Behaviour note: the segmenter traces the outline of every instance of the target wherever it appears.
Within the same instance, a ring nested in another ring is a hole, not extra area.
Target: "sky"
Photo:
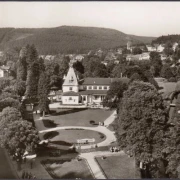
[[[73,26],[80,26],[101,27],[115,29],[123,32],[127,34],[131,34],[143,36],[158,36],[172,34],[180,34],[180,2],[137,2],[128,2],[106,1],[102,2],[98,1],[90,2],[26,2],[4,2],[0,1],[0,27],[30,28],[51,27],[56,27],[64,25]]]

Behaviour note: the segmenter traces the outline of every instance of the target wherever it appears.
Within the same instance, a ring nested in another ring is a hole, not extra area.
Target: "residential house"
[[[0,78],[3,77],[8,77],[9,76],[10,68],[9,66],[3,66],[5,65],[1,66],[0,67]]]
[[[144,53],[143,52],[140,56],[139,60],[150,60],[150,53],[148,52]]]
[[[156,47],[150,45],[146,45],[148,52],[150,52],[157,51]]]
[[[118,54],[122,54],[123,50],[123,48],[118,48],[117,51]]]
[[[117,59],[115,54],[112,52],[108,52],[104,60],[105,61],[112,61]]]
[[[175,51],[178,45],[178,44],[179,43],[175,42],[172,47],[173,51]]]
[[[165,45],[163,44],[161,44],[157,46],[157,52],[163,52],[165,47]]]
[[[75,55],[75,60],[80,61],[81,62],[84,58],[84,56],[82,55],[77,55],[76,57]]]
[[[167,55],[163,54],[160,54],[160,57],[162,61],[166,60],[167,59]]]
[[[105,97],[110,87],[110,84],[114,81],[116,81],[120,79],[118,78],[86,78],[82,80],[79,80],[78,76],[75,73],[74,69],[71,64],[70,65],[67,75],[65,78],[62,88],[63,92],[62,97],[62,104],[65,105],[83,105],[83,104],[87,105],[96,104],[100,105]],[[130,79],[126,78],[120,78],[124,81],[128,81]]]
[[[50,60],[48,61],[54,60],[55,56],[53,55],[46,55],[45,58],[45,60]]]

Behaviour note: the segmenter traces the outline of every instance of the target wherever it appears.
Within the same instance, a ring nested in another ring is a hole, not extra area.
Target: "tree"
[[[27,73],[27,66],[26,57],[22,57],[24,58],[19,58],[18,62],[17,63],[17,79],[20,81],[26,81]]]
[[[130,78],[130,82],[137,81],[138,79],[138,81],[142,80],[140,75],[138,73],[134,73]]]
[[[29,69],[31,65],[32,64],[38,60],[38,53],[34,45],[27,45],[26,47],[27,53],[26,51],[27,55],[26,60],[28,67]]]
[[[172,44],[169,40],[165,45],[164,52],[167,56],[173,55],[174,52],[172,48]]]
[[[48,96],[49,92],[49,84],[47,76],[45,72],[45,71],[42,70],[40,74],[40,76],[38,84],[38,97],[39,103],[38,103],[39,105],[38,106],[41,112],[43,112],[43,117],[45,116],[45,112],[49,111],[49,106],[48,108],[49,104]]]
[[[14,89],[15,93],[22,97],[24,94],[26,90],[26,82],[24,81],[16,81],[16,83],[14,85]]]
[[[120,101],[123,95],[123,93],[126,89],[127,91],[128,85],[128,81],[118,80],[119,81],[115,81],[111,83],[110,88],[107,92],[107,95],[103,103],[105,107],[106,106],[112,108],[117,108]]]
[[[155,67],[154,68],[154,76],[157,77],[160,75],[161,67],[162,69],[162,64],[160,56],[157,52],[151,52],[150,54],[150,58],[151,66]]]
[[[10,85],[10,79],[8,78],[0,78],[0,92],[2,92],[2,90],[6,87]]]
[[[84,66],[81,64],[83,63],[78,61],[73,64],[73,68],[77,70],[79,73],[84,74]]]
[[[138,47],[135,47],[134,49],[133,47],[132,54],[136,55],[137,54],[142,54],[142,50]]]
[[[163,139],[165,135],[165,131],[167,123],[167,115],[163,103],[163,99],[154,86],[149,83],[139,81],[135,81],[129,85],[128,90],[124,92],[123,97],[121,103],[119,107],[118,121],[119,125],[117,133],[120,146],[130,152],[135,157],[137,162],[141,162],[145,163],[147,168],[148,168],[150,173],[151,173],[149,177],[156,177],[154,178],[166,177],[165,173],[160,166],[160,164],[165,167],[163,155],[162,153],[163,149]],[[157,168],[152,168],[155,166]]]
[[[169,79],[172,77],[173,77],[173,72],[172,74],[171,68],[168,64],[164,64],[161,70],[160,75],[160,76],[164,78]]]
[[[125,72],[126,70],[126,66],[121,64],[119,64],[115,66],[114,67],[112,71],[112,77],[119,78],[121,78]]]
[[[11,98],[17,100],[19,100],[19,96],[17,94],[4,91],[0,94],[0,100],[6,99],[7,98]]]
[[[107,76],[112,77],[112,72],[115,66],[116,66],[114,62],[110,61],[111,62],[108,62],[106,69],[107,67],[107,71],[109,75]]]
[[[31,98],[29,99],[37,98],[38,85],[39,73],[39,66],[38,62],[35,62],[30,65],[29,66],[27,74],[26,86],[26,90],[25,94],[26,98]]]
[[[67,74],[69,67],[70,58],[68,56],[64,56],[62,60],[58,62],[59,64],[59,74],[62,79],[63,77],[63,76]]]
[[[108,77],[108,73],[105,65],[101,63],[98,63],[97,61],[96,66],[93,73],[93,77]]]
[[[3,132],[1,132],[0,140],[2,148],[3,147],[4,147],[9,150],[9,152],[13,154],[14,155],[16,154],[21,161],[23,155],[25,151],[32,152],[32,153],[36,152],[37,146],[39,142],[38,132],[37,131],[32,125],[30,122],[24,120],[20,121],[18,120],[8,124],[8,128],[5,128]]]
[[[0,100],[0,111],[1,111],[5,108],[9,106],[9,107],[13,107],[19,109],[20,109],[20,102],[17,100],[10,97],[7,97],[7,98]]]
[[[0,114],[0,131],[2,131],[5,129],[3,128],[8,128],[8,124],[10,123],[21,119],[21,114],[19,110],[13,107],[8,107],[4,108]]]

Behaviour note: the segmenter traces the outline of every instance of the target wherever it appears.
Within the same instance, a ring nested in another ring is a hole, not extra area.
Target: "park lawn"
[[[77,139],[86,139],[86,138],[90,139],[94,138],[95,139],[95,143],[97,143],[101,142],[105,140],[106,136],[101,133],[94,131],[90,130],[86,130],[80,129],[78,130],[74,129],[71,129],[67,130],[61,130],[44,133],[41,133],[40,136],[41,139],[49,139],[52,141],[50,142],[64,142],[74,144],[72,143],[77,143]],[[48,138],[48,134],[50,135],[49,138]]]
[[[101,157],[96,157],[96,159],[101,168],[108,179],[128,179],[139,178],[141,177],[137,177],[137,173],[135,171],[135,164],[134,159],[129,157],[125,154],[121,154],[123,155],[114,156],[110,156],[106,157],[103,161]]]
[[[85,160],[82,160],[78,161],[77,159],[74,159],[70,160],[47,160],[42,163],[44,164],[46,169],[51,176],[52,178],[57,179],[74,179],[78,178],[85,179],[93,179],[93,177],[87,165]]]
[[[59,127],[68,126],[80,126],[93,127],[98,126],[99,122],[104,122],[113,112],[113,110],[94,109],[60,109],[56,112],[58,113],[53,113],[44,117],[43,120],[39,120],[35,121],[36,126],[39,131],[42,130],[46,129],[61,126]],[[90,121],[94,121],[96,123],[92,124],[90,123]]]

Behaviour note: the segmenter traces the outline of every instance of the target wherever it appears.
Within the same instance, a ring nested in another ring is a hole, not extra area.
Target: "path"
[[[113,131],[111,131],[107,128],[115,119],[116,111],[114,111],[104,122],[104,126],[92,127],[73,126],[59,127],[52,128],[40,131],[38,132],[41,133],[47,132],[60,130],[67,129],[82,129],[96,131],[104,134],[105,136],[106,134],[106,138],[104,141],[97,144],[98,147],[105,146],[109,146],[111,143],[116,141],[116,138]],[[119,152],[114,152],[114,153],[107,151],[96,151],[98,152],[81,153],[79,156],[82,158],[86,159],[89,166],[96,179],[106,179],[106,178],[98,164],[95,159],[95,157],[102,156],[107,156],[118,155],[123,153],[125,153],[121,151]],[[89,145],[85,146],[81,146],[81,149],[87,149],[91,148],[92,145]],[[43,120],[40,118],[36,120]]]
[[[101,133],[105,135],[106,137],[107,138],[103,141],[97,144],[98,147],[105,146],[107,146],[111,144],[111,143],[116,141],[116,138],[114,132],[109,130],[106,126],[110,126],[108,125],[110,124],[114,121],[116,112],[114,111],[104,122],[105,126],[90,127],[76,126],[71,126],[57,127],[44,130],[39,131],[39,133],[43,133],[48,132],[60,130],[71,129],[82,129],[96,131]],[[92,147],[92,145],[88,145],[84,146],[81,146],[81,149],[88,149]],[[38,120],[43,120],[41,119],[40,119]]]
[[[94,127],[90,127],[74,126],[68,126],[64,127],[57,127],[44,130],[38,132],[41,133],[42,133],[54,131],[68,129],[79,129],[90,130],[99,132],[105,135],[106,137],[107,138],[103,141],[97,144],[98,147],[105,146],[107,146],[111,144],[111,143],[116,141],[116,136],[115,138],[114,132],[110,131],[110,130],[103,126]],[[81,149],[87,149],[91,148],[92,145],[89,145],[85,146],[81,146]]]
[[[95,158],[96,157],[101,156],[99,157],[104,156],[111,156],[123,154],[125,153],[123,151],[117,152],[111,153],[113,152],[105,151],[99,151],[97,152],[83,153],[79,155],[82,158],[86,159],[90,167],[92,172],[94,175],[96,179],[106,179],[105,175],[104,174],[96,161]]]

